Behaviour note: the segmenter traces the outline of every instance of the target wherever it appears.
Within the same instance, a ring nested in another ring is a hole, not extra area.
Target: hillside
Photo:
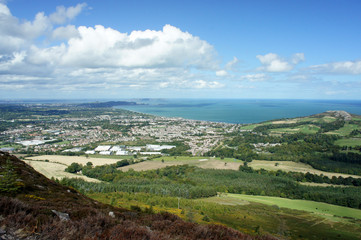
[[[200,225],[184,221],[174,215],[167,213],[155,214],[142,212],[135,208],[135,212],[106,205],[91,199],[70,188],[58,184],[48,179],[15,157],[0,151],[0,235],[1,239],[275,239],[269,236],[250,236],[220,225]]]

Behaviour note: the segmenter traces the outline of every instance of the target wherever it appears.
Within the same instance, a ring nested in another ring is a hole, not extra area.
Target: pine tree
[[[11,193],[13,193],[17,191],[20,187],[20,186],[17,181],[17,175],[15,171],[14,166],[12,165],[10,160],[7,160],[6,164],[3,166],[0,172],[0,192]]]

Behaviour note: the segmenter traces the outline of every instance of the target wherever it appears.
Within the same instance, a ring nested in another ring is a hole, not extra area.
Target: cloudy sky
[[[305,0],[301,1],[277,0],[232,1],[204,0],[181,1],[167,0],[162,1],[116,0],[99,1],[57,0],[0,0],[0,99],[32,98],[37,99],[116,99],[149,97],[154,98],[241,98],[312,99],[361,99],[361,0]]]

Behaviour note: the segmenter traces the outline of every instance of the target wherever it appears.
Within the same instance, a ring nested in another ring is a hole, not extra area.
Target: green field
[[[303,125],[298,127],[292,128],[281,128],[271,129],[270,132],[271,134],[275,134],[280,133],[280,134],[284,133],[288,133],[290,134],[299,132],[307,134],[313,134],[317,133],[320,128],[320,127],[313,125]]]
[[[353,130],[360,129],[361,127],[355,124],[350,124],[346,123],[343,127],[337,130],[330,132],[331,133],[337,134],[342,136],[346,136],[350,134]]]
[[[219,197],[215,197],[195,200],[141,193],[131,193],[117,192],[115,193],[95,193],[87,195],[98,201],[120,207],[130,208],[133,206],[138,206],[144,211],[150,210],[156,212],[168,211],[186,220],[204,224],[218,224],[225,225],[249,234],[256,235],[261,235],[270,234],[281,239],[312,239],[316,240],[323,239],[361,239],[360,216],[360,210],[344,208],[336,208],[332,205],[300,200],[296,201],[287,199],[277,198],[268,199],[262,196],[252,196],[232,194],[223,194]],[[289,203],[287,200],[295,202]],[[339,217],[332,216],[338,214]]]
[[[281,208],[286,208],[304,211],[309,212],[328,219],[336,221],[342,221],[341,217],[361,219],[361,209],[355,209],[339,206],[323,203],[311,201],[301,200],[296,200],[284,198],[263,196],[256,196],[240,194],[224,194],[220,197],[216,197],[210,198],[215,202],[222,203],[224,200],[227,201],[231,200],[233,203],[243,205],[247,202],[255,202],[273,206],[276,205]]]
[[[361,138],[343,138],[345,139],[340,139],[335,142],[336,145],[343,146],[355,147],[356,146],[361,146]]]

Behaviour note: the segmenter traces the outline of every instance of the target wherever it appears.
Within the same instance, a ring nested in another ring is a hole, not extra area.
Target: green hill
[[[0,239],[7,239],[275,239],[271,237],[252,237],[226,227],[218,225],[200,225],[184,221],[174,215],[167,213],[154,214],[150,213],[145,213],[136,208],[132,211],[103,204],[87,197],[71,188],[60,185],[38,173],[29,166],[15,157],[0,151]]]

